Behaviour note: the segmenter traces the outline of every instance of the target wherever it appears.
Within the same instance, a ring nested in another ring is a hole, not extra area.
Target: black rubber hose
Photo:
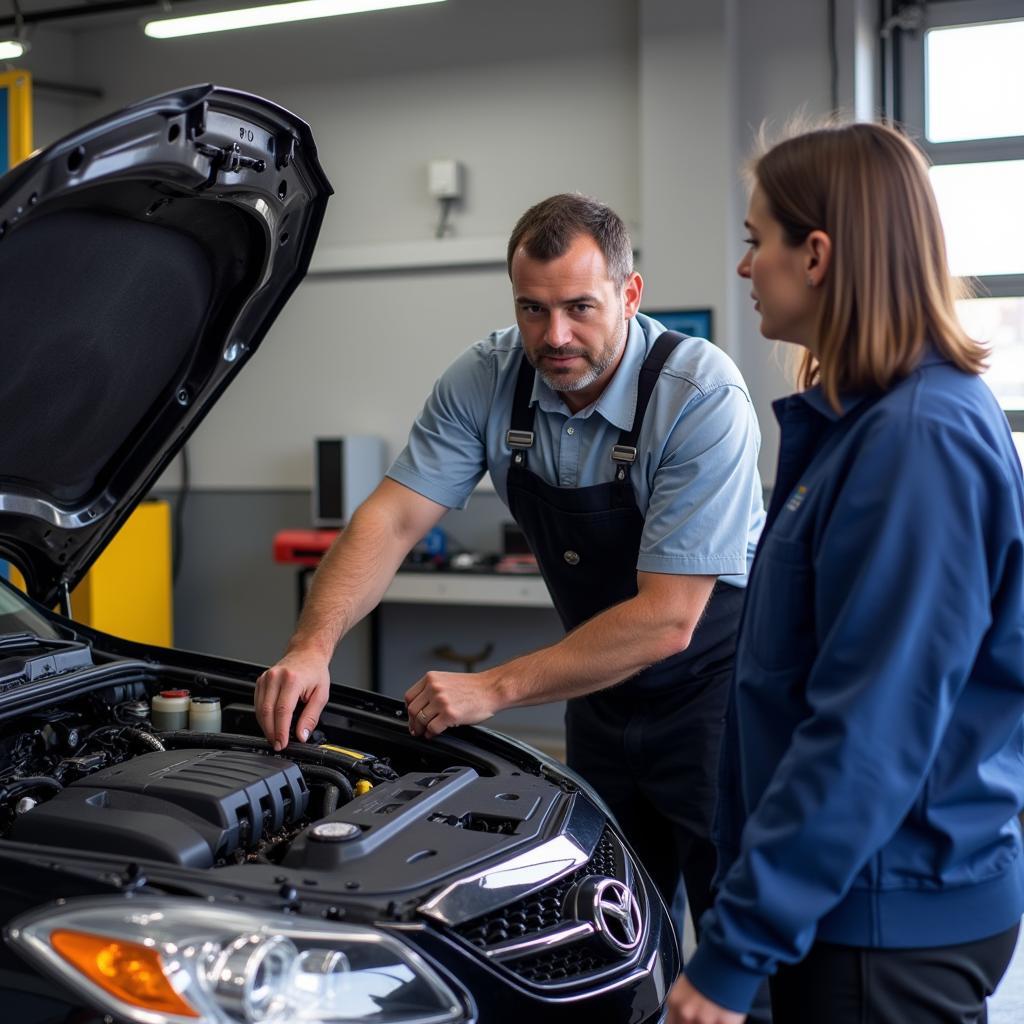
[[[323,765],[299,765],[303,776],[307,782],[324,782],[324,803],[320,814],[324,817],[335,812],[343,799],[346,804],[356,796],[350,781],[339,771],[335,768],[328,768]]]
[[[352,783],[336,768],[329,768],[325,765],[298,765],[308,782],[325,782],[336,787],[340,796],[344,796],[346,805],[356,794],[352,789]]]
[[[85,740],[86,745],[94,739],[109,735],[136,741],[136,743],[149,751],[162,751],[166,749],[163,743],[153,734],[144,730],[132,726],[119,725],[115,726],[103,726],[92,731]]]
[[[77,752],[81,753],[89,743],[95,739],[101,738],[107,735],[112,735],[121,731],[125,726],[120,724],[116,725],[107,725],[96,728],[89,733]]]
[[[151,751],[164,751],[166,748],[162,742],[153,734],[139,728],[130,726],[126,726],[122,728],[120,735],[130,739],[135,740],[138,744],[147,748]]]
[[[329,784],[324,787],[324,792],[322,808],[322,817],[326,817],[333,813],[337,808],[339,803],[340,793],[338,787],[332,784]]]

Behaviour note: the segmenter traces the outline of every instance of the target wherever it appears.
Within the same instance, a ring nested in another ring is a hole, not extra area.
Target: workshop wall
[[[292,109],[313,126],[322,162],[335,188],[321,235],[321,248],[432,239],[438,206],[426,191],[426,164],[433,157],[456,157],[467,165],[467,197],[452,218],[456,238],[496,238],[492,266],[453,272],[326,275],[310,279],[293,298],[259,354],[201,429],[191,450],[196,487],[309,487],[312,475],[312,439],[316,434],[381,433],[396,455],[431,382],[466,345],[513,318],[500,242],[524,207],[555,190],[580,189],[603,197],[637,224],[636,20],[632,4],[616,0],[516,0],[450,0],[444,6],[375,13],[249,32],[166,41],[146,40],[135,25],[80,36],[80,75],[106,92],[96,115],[147,94],[202,80],[261,93]]]
[[[434,378],[463,347],[513,317],[501,245],[517,215],[531,202],[555,191],[577,189],[597,195],[620,211],[633,229],[647,286],[645,307],[712,306],[717,340],[738,361],[750,385],[765,435],[761,466],[766,482],[774,475],[776,436],[769,401],[790,388],[772,347],[760,337],[744,283],[735,278],[746,199],[737,168],[762,117],[782,121],[800,106],[813,114],[830,107],[827,6],[812,0],[469,0],[450,0],[444,5],[173,41],[148,41],[133,23],[76,33],[73,65],[78,82],[103,89],[104,97],[82,112],[81,122],[149,94],[203,80],[266,94],[310,121],[335,190],[321,237],[321,251],[342,251],[348,270],[314,275],[301,285],[259,352],[190,442],[193,494],[186,519],[187,558],[177,596],[178,643],[258,661],[274,659],[288,635],[295,574],[270,562],[270,539],[277,528],[304,525],[312,474],[312,439],[316,434],[372,433],[384,436],[393,457]],[[431,239],[438,211],[426,190],[426,162],[435,157],[459,158],[467,166],[466,199],[453,214],[454,239],[479,239],[487,255],[474,267],[419,266],[359,273],[355,247],[386,247]],[[496,534],[505,513],[493,493],[483,493],[448,525],[470,545]],[[840,100],[851,105],[855,25],[868,16],[866,0],[839,0]],[[493,639],[533,647],[550,624],[503,623],[495,616]],[[354,652],[338,673],[353,681],[366,670]],[[179,467],[171,466],[160,487],[173,492]]]
[[[798,109],[817,114],[830,107],[827,7],[816,0],[558,0],[448,0],[447,4],[183,40],[149,41],[134,24],[78,33],[75,66],[79,80],[105,92],[87,113],[94,117],[137,98],[201,79],[267,94],[311,121],[325,166],[336,188],[321,235],[321,249],[429,241],[439,212],[426,190],[426,162],[437,155],[461,159],[467,167],[467,197],[452,217],[455,239],[492,240],[493,263],[470,269],[314,276],[302,286],[255,360],[199,431],[192,448],[193,478],[198,487],[306,487],[311,481],[310,439],[317,433],[380,432],[395,455],[430,383],[456,352],[511,315],[500,244],[523,207],[554,190],[577,189],[598,195],[622,212],[637,236],[649,307],[712,306],[717,341],[738,360],[749,381],[765,432],[761,474],[771,482],[777,441],[769,401],[788,387],[772,347],[760,339],[745,287],[734,278],[746,201],[737,171],[756,125],[765,117],[781,122]],[[853,35],[843,25],[838,44],[844,79],[852,62]],[[840,0],[843,20],[864,0]]]

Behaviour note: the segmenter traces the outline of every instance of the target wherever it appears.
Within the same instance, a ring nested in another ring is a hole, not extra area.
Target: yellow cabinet
[[[71,595],[72,612],[75,619],[92,627],[131,640],[163,646],[172,646],[172,589],[170,505],[165,501],[145,501],[137,507]]]

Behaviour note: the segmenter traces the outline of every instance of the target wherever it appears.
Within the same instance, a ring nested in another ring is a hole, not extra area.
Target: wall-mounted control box
[[[430,161],[428,165],[428,187],[430,195],[438,199],[460,199],[463,193],[464,179],[463,163],[453,159],[436,159]]]
[[[315,438],[315,480],[312,499],[312,525],[319,527],[340,527],[347,524],[355,510],[370,494],[382,480],[385,470],[385,446],[383,438],[359,435]]]

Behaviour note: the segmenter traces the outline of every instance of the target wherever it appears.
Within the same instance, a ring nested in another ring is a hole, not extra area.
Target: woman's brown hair
[[[949,273],[943,232],[924,157],[908,139],[895,129],[879,124],[859,123],[817,129],[784,140],[755,160],[751,170],[789,244],[800,245],[814,229],[826,232],[832,241],[831,265],[826,277],[817,334],[817,353],[804,355],[799,382],[805,388],[819,382],[830,404],[839,411],[841,392],[884,392],[915,368],[928,341],[965,372],[978,373],[984,369],[986,349],[966,335],[957,318],[954,303],[961,291]]]

